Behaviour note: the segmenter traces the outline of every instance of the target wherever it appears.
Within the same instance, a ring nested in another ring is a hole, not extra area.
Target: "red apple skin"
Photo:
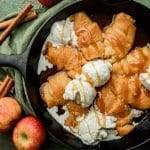
[[[41,4],[48,8],[49,8],[54,5],[61,0],[38,0]]]
[[[21,106],[19,104],[16,99],[9,97],[4,97],[0,98],[0,132],[6,132],[13,128],[21,116],[22,110],[21,111]]]
[[[41,147],[44,143],[46,139],[46,131],[43,125],[40,120],[36,117],[32,116],[27,116],[25,117],[19,121],[13,131],[13,140],[14,144],[18,150],[37,150],[41,148]]]

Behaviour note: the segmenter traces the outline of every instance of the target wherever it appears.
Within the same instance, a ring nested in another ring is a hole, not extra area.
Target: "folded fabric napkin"
[[[11,17],[17,14],[20,9],[24,7],[26,3],[31,2],[35,8],[32,8],[38,12],[38,18],[32,21],[30,21],[26,23],[24,23],[15,29],[11,34],[0,46],[0,53],[9,55],[14,54],[19,54],[26,50],[26,48],[32,37],[37,30],[40,26],[47,18],[51,16],[60,9],[60,8],[73,2],[75,0],[62,0],[61,2],[49,9],[44,8],[37,0],[0,0],[0,21],[2,21]],[[4,68],[0,68],[0,80],[2,80],[6,74],[10,74],[15,80],[15,95],[14,95],[19,101],[23,108],[27,114],[33,114],[33,111],[30,105],[26,99],[25,96],[23,88],[23,80],[21,74],[16,70],[12,68],[7,68],[2,67]],[[15,149],[13,145],[12,140],[11,133],[6,133],[8,134],[0,134],[0,149],[7,150],[11,150]],[[51,137],[52,141],[47,143],[44,149],[50,149],[48,148],[57,149],[71,149],[71,148],[62,143],[56,139],[57,138]],[[150,0],[134,0],[136,1],[150,8]],[[59,143],[59,145],[57,144],[55,143]]]

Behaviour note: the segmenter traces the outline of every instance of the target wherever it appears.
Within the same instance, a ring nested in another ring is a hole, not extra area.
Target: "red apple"
[[[49,8],[54,5],[61,0],[38,0],[41,4],[48,8]]]
[[[9,97],[4,97],[0,98],[0,132],[5,132],[13,128],[16,123],[20,117],[21,115],[21,107],[17,101],[16,99]]]
[[[14,129],[13,134],[13,141],[15,145],[18,150],[36,150],[40,149],[40,148],[43,144],[46,139],[46,131],[43,125],[40,120],[36,117],[32,116],[27,116],[25,117],[19,121]]]

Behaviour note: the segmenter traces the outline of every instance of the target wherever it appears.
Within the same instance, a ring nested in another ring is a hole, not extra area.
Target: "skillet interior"
[[[37,68],[41,50],[44,42],[49,33],[51,25],[58,20],[64,19],[70,15],[81,10],[86,11],[89,16],[94,20],[98,22],[102,28],[107,24],[108,25],[111,21],[113,15],[121,11],[127,13],[133,17],[136,21],[137,31],[135,43],[136,46],[144,46],[150,39],[150,30],[149,32],[150,23],[147,21],[150,16],[150,10],[134,2],[128,1],[120,3],[112,4],[107,4],[103,3],[99,0],[84,0],[86,1],[79,0],[72,5],[64,8],[53,17],[48,19],[39,30],[31,42],[28,48],[30,52],[27,64],[27,71],[25,81],[26,82],[27,94],[33,108],[35,112],[42,120],[45,124],[48,130],[49,134],[52,134],[59,139],[64,142],[76,148],[87,148],[80,140],[68,132],[50,116],[46,109],[46,107],[42,101],[39,94],[39,89],[41,82],[39,76],[36,75]],[[150,131],[150,116],[148,112],[144,118],[134,131],[120,140],[113,141],[107,142],[102,142],[98,145],[89,147],[95,149],[100,147],[103,149],[125,149],[133,147],[138,145],[144,142],[149,139]]]

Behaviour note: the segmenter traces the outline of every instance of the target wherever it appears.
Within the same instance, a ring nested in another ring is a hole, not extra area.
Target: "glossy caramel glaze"
[[[88,112],[88,108],[84,108],[79,104],[78,104],[74,101],[70,101],[72,102],[68,102],[67,105],[68,110],[70,114],[68,118],[66,118],[65,123],[66,126],[71,126],[75,127],[77,124],[76,118],[79,116],[86,115]]]

